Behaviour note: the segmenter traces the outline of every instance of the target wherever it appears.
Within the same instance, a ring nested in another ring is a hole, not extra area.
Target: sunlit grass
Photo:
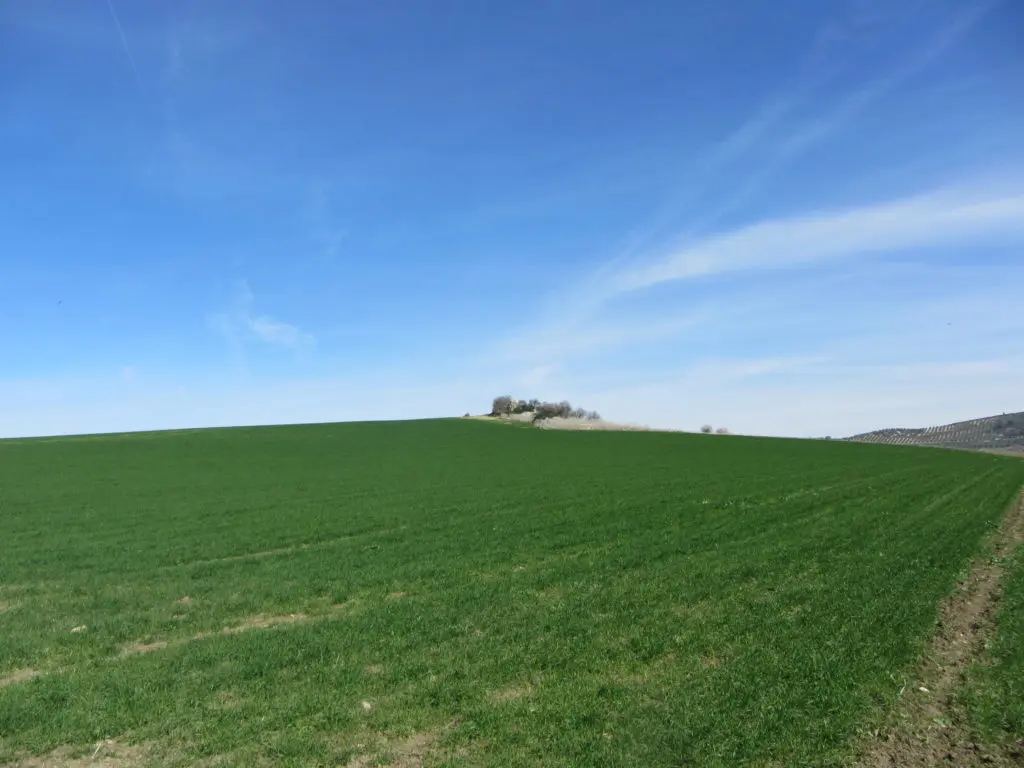
[[[449,421],[266,428],[0,442],[0,679],[30,670],[40,676],[0,687],[0,761],[69,744],[83,749],[105,738],[163,748],[159,763],[218,755],[235,764],[370,765],[404,752],[433,765],[820,765],[843,760],[853,740],[893,699],[933,625],[937,606],[1024,481],[1024,463],[996,456],[838,443],[707,437],[664,433],[548,432],[453,419]]]

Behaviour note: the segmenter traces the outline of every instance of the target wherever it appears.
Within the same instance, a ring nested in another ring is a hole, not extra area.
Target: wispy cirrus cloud
[[[257,339],[268,343],[277,344],[296,349],[313,345],[316,341],[312,335],[304,332],[294,325],[278,321],[266,316],[247,317],[245,319],[248,328]]]
[[[315,346],[316,340],[314,336],[293,325],[254,311],[255,297],[246,281],[242,280],[239,286],[238,292],[230,308],[224,311],[213,314],[208,319],[209,326],[224,338],[234,349],[240,355],[246,343],[257,342],[280,346],[296,351],[305,350]]]
[[[920,5],[908,8],[870,2],[855,5],[853,17],[845,23],[832,23],[821,31],[808,57],[808,65],[785,87],[776,92],[721,140],[712,145],[685,174],[686,182],[672,198],[628,236],[618,256],[605,269],[612,267],[654,245],[659,234],[679,238],[715,224],[722,216],[739,208],[774,175],[801,155],[846,129],[871,107],[912,80],[954,48],[998,4],[998,0],[965,3],[957,12],[936,23],[926,16],[934,10]],[[918,39],[903,41],[909,51],[895,67],[850,88],[836,89],[833,82],[850,68],[853,60],[878,53],[879,31],[896,25],[909,28]],[[692,210],[696,201],[708,195],[708,187],[723,176],[731,179],[726,195],[695,216],[683,216]],[[840,94],[836,100],[828,100],[832,92]],[[818,104],[818,108],[808,112],[810,104]]]
[[[911,51],[897,67],[881,76],[866,82],[842,96],[834,106],[820,114],[788,128],[787,135],[775,146],[779,159],[784,159],[824,139],[849,123],[872,104],[893,92],[938,60],[958,43],[998,4],[998,0],[985,0],[965,3],[962,9],[922,43]]]
[[[915,248],[934,247],[998,237],[1024,238],[1024,192],[1001,194],[973,193],[965,190],[945,189],[879,204],[759,222],[697,241],[651,263],[626,268],[611,276],[601,288],[607,298],[661,284],[720,274],[748,271],[785,269],[860,256]]]
[[[698,311],[678,316],[645,320],[633,320],[582,325],[570,323],[533,329],[520,335],[500,341],[488,354],[490,358],[512,362],[546,361],[545,366],[551,366],[569,359],[605,353],[624,346],[660,342],[677,336],[698,326],[706,320],[706,314]]]

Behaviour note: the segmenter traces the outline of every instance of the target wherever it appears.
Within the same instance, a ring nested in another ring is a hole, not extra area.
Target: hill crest
[[[847,440],[859,442],[899,445],[911,445],[981,450],[1018,450],[1024,452],[1024,412],[1018,412],[986,417],[926,428],[889,428],[851,436]]]

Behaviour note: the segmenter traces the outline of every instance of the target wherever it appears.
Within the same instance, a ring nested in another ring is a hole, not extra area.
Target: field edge
[[[901,691],[896,705],[886,718],[883,727],[869,736],[858,748],[857,768],[891,768],[951,764],[969,766],[1007,766],[1020,764],[1016,752],[1006,745],[983,745],[974,740],[974,724],[958,694],[968,686],[970,673],[984,660],[988,648],[997,631],[997,612],[1002,587],[1008,575],[1008,563],[1024,541],[1024,491],[1023,487],[1008,508],[997,531],[989,537],[980,554],[974,558],[966,576],[940,605],[936,629],[920,662]]]

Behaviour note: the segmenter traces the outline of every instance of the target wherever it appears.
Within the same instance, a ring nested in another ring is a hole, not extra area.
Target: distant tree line
[[[722,427],[715,429],[709,424],[704,424],[700,429],[701,433],[706,434],[711,434],[726,435],[730,434],[728,428]]]
[[[601,418],[599,413],[595,411],[588,411],[582,408],[574,408],[568,401],[554,402],[545,402],[537,399],[525,400],[520,400],[507,395],[503,395],[495,398],[492,403],[491,416],[508,416],[529,413],[533,415],[533,421],[551,418],[571,418],[591,420],[597,420]]]

